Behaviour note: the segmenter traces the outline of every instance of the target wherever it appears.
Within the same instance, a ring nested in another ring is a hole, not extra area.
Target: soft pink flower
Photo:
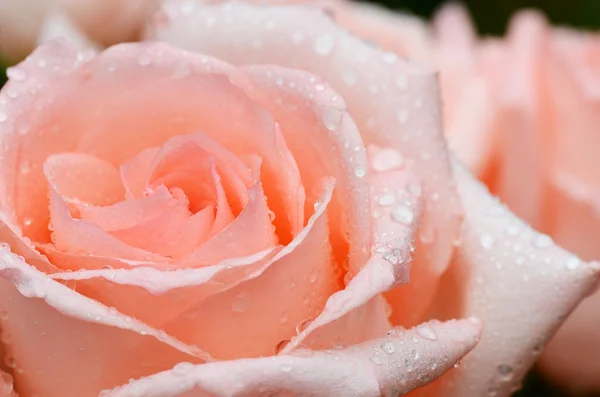
[[[435,17],[432,25],[413,23],[409,33],[404,23],[406,16],[378,11],[382,15],[370,14],[368,23],[363,23],[364,13],[355,13],[358,6],[353,3],[336,2],[334,8],[341,10],[339,21],[352,31],[377,43],[387,49],[420,59],[439,68],[445,108],[445,127],[450,146],[456,153],[513,211],[539,230],[549,234],[560,244],[587,260],[600,258],[600,249],[594,238],[600,231],[600,180],[597,175],[600,115],[600,38],[597,34],[550,27],[542,15],[535,12],[520,12],[512,21],[505,39],[477,39],[465,10],[456,6],[445,7]],[[586,392],[600,390],[600,354],[600,338],[597,331],[600,326],[600,294],[596,293],[581,304],[549,346],[541,361],[541,368],[551,380],[575,391]],[[574,258],[568,266],[575,267],[580,263]]]
[[[58,35],[66,35],[77,40],[102,45],[106,45],[134,39],[139,36],[140,29],[145,19],[152,10],[156,8],[158,0],[12,0],[1,0],[0,5],[0,55],[13,61],[22,59],[33,49],[36,44]]]
[[[406,394],[424,385],[412,395],[463,397],[491,392],[507,397],[539,355],[542,346],[597,280],[598,264],[580,261],[516,218],[448,154],[442,132],[442,118],[435,71],[370,46],[334,24],[328,16],[316,8],[233,4],[202,6],[186,0],[166,2],[147,31],[150,38],[166,42],[116,45],[96,55],[58,41],[46,44],[9,72],[10,80],[0,93],[0,239],[7,243],[0,248],[0,315],[8,372],[0,378],[7,393],[17,392],[19,396],[82,397],[155,396],[234,396],[279,394],[370,397]],[[451,367],[473,348],[457,369]]]

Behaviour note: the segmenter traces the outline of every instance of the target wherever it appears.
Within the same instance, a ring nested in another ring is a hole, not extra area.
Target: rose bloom
[[[543,16],[536,12],[522,12],[513,17],[506,38],[478,40],[466,11],[458,6],[448,6],[437,13],[431,26],[414,17],[391,13],[375,7],[343,2],[321,4],[332,11],[338,21],[353,32],[397,53],[422,60],[440,70],[444,104],[444,123],[450,147],[493,192],[501,197],[515,213],[539,230],[549,234],[561,245],[588,260],[600,258],[600,248],[593,237],[600,232],[599,185],[595,160],[600,143],[598,139],[598,106],[600,95],[600,39],[598,35],[561,28],[551,28]],[[577,392],[600,392],[600,338],[597,331],[600,326],[600,293],[596,293],[582,304],[550,344],[540,363],[540,368],[553,382]]]
[[[12,61],[20,60],[28,54],[37,43],[43,42],[57,35],[68,35],[72,38],[90,45],[106,45],[138,38],[144,21],[152,10],[156,7],[157,0],[33,0],[0,0],[0,56]]]
[[[257,396],[289,395],[302,396],[509,396],[563,320],[595,285],[600,267],[577,258],[519,220],[446,151],[436,71],[375,48],[334,24],[330,16],[315,7],[232,4],[202,6],[190,1],[167,1],[149,25],[148,39],[163,41],[116,45],[98,54],[58,40],[41,47],[8,73],[10,79],[0,93],[0,240],[0,315],[5,362],[1,392],[12,397]]]

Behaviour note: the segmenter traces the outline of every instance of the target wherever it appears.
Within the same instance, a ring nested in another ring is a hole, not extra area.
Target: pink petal
[[[77,254],[114,257],[131,260],[158,262],[164,262],[168,260],[167,258],[126,244],[120,241],[96,225],[88,221],[72,218],[67,205],[58,194],[55,189],[50,187],[50,211],[52,215],[53,241],[56,248],[60,251]]]
[[[19,397],[14,390],[13,377],[4,371],[0,371],[0,397]]]
[[[75,153],[64,153],[48,157],[44,165],[44,173],[48,181],[67,203],[77,203],[83,205],[104,206],[113,204],[124,199],[125,191],[117,168],[110,163],[90,155]]]
[[[350,280],[346,279],[347,284],[344,290],[337,292],[330,297],[322,313],[286,347],[286,352],[302,345],[320,349],[329,348],[335,344],[348,345],[381,336],[389,327],[386,302],[378,295],[408,281],[408,265],[411,253],[411,244],[419,218],[421,209],[419,198],[412,195],[406,188],[414,185],[416,181],[411,173],[389,162],[390,150],[370,147],[371,172],[370,177],[371,212],[373,229],[371,239],[371,257],[362,270]],[[379,155],[383,154],[389,156],[382,159]],[[369,323],[369,328],[359,325]]]
[[[44,44],[56,38],[62,38],[67,40],[78,49],[83,50],[92,50],[92,51],[100,49],[100,46],[92,41],[74,22],[68,14],[62,11],[55,11],[50,13],[45,17],[41,26],[41,29],[37,37],[37,46]]]
[[[76,272],[56,273],[50,277],[58,280],[69,281],[75,280],[79,292],[108,306],[117,307],[121,312],[160,329],[168,321],[179,316],[191,307],[210,296],[218,293],[245,279],[270,264],[277,249],[269,249],[247,257],[231,259],[213,265],[195,269],[170,269],[166,271],[141,265],[134,268],[123,268],[119,269],[103,268],[92,270],[80,269]]]
[[[100,390],[124,383],[130,378],[148,375],[171,367],[182,360],[197,362],[206,355],[198,349],[184,344],[161,332],[81,295],[50,279],[24,262],[5,248],[0,248],[0,304],[3,309],[2,322],[3,336],[16,383],[22,396],[41,395],[52,397],[96,396]]]
[[[140,198],[144,196],[147,180],[149,174],[155,158],[159,152],[161,148],[146,148],[141,151],[131,159],[121,164],[120,169],[121,177],[127,193],[127,198]]]
[[[208,53],[237,64],[271,64],[310,71],[329,83],[347,104],[349,112],[362,134],[366,144],[391,145],[415,164],[414,170],[423,184],[425,207],[421,228],[422,252],[427,264],[439,274],[445,269],[453,249],[452,243],[459,229],[460,205],[455,188],[446,182],[452,178],[441,128],[441,115],[435,72],[382,53],[337,27],[321,12],[303,7],[258,7],[239,3],[220,6],[203,6],[190,4],[185,13],[180,13],[182,0],[172,0],[165,3],[161,14],[152,28],[152,37],[173,43],[187,49]],[[308,27],[305,23],[306,19],[312,21]]]
[[[331,258],[331,249],[329,245],[326,212],[333,188],[331,184],[320,200],[319,206],[305,229],[287,246],[280,249],[264,251],[246,258],[229,259],[221,263],[198,269],[185,269],[165,272],[149,269],[80,271],[53,275],[58,280],[77,280],[78,290],[108,305],[114,305],[122,312],[174,333],[182,340],[194,341],[215,356],[228,358],[272,354],[279,344],[295,335],[297,327],[315,317],[321,310],[329,296],[339,288],[336,267]],[[230,254],[230,250],[219,250],[220,255]],[[244,337],[233,337],[239,333],[244,328]]]
[[[271,66],[251,66],[243,69],[267,97],[258,98],[276,119],[291,153],[296,160],[301,173],[303,186],[309,195],[305,204],[304,212],[308,214],[318,197],[315,193],[324,175],[335,177],[336,188],[329,212],[333,242],[344,243],[347,239],[349,247],[341,246],[334,247],[335,258],[340,263],[348,260],[352,272],[356,274],[366,259],[363,248],[368,244],[369,217],[367,212],[369,197],[366,171],[368,166],[360,135],[355,125],[347,113],[342,99],[321,79],[308,73]]]
[[[476,180],[458,165],[455,174],[459,190],[467,212],[460,245],[448,275],[444,280],[441,292],[433,306],[435,316],[479,315],[486,327],[479,345],[446,380],[436,386],[444,396],[486,395],[491,389],[499,396],[509,396],[538,357],[543,347],[565,318],[597,282],[600,264],[584,262],[555,245],[549,237],[535,232],[494,199]]]
[[[252,90],[252,84],[238,71],[229,65],[206,57],[177,50],[163,44],[146,43],[114,46],[81,66],[76,52],[55,43],[36,51],[29,60],[12,71],[13,82],[9,84],[17,95],[5,112],[11,116],[2,124],[3,145],[21,148],[20,155],[12,154],[4,158],[0,178],[8,189],[0,192],[1,203],[16,211],[16,217],[21,223],[26,215],[34,219],[26,234],[40,242],[48,242],[46,201],[47,191],[40,187],[42,174],[38,169],[45,158],[54,153],[73,152],[87,153],[115,164],[121,164],[147,147],[159,147],[172,136],[201,132],[211,137],[239,157],[254,155],[262,158],[265,180],[277,181],[268,185],[270,201],[285,203],[290,212],[278,213],[275,222],[279,234],[288,238],[292,229],[290,219],[301,226],[303,215],[293,211],[302,207],[303,193],[298,174],[289,157],[282,156],[284,143],[278,135],[275,123],[265,109],[252,102],[244,92]],[[18,181],[15,198],[6,197]],[[40,93],[31,100],[30,89]],[[27,114],[27,118],[18,118],[20,113]],[[22,79],[23,73],[30,78]]]
[[[172,369],[137,381],[106,393],[106,397],[139,397],[143,396],[166,397],[205,395],[229,397],[239,396],[276,394],[302,396],[323,395],[334,397],[356,396],[371,397],[403,395],[435,379],[445,372],[475,345],[480,331],[480,324],[475,320],[469,321],[433,322],[408,331],[392,330],[388,337],[363,343],[340,350],[314,351],[299,351],[297,355],[227,361],[194,366],[187,363],[181,363]],[[436,335],[435,341],[422,336],[425,328],[428,335]],[[448,360],[441,360],[442,355]]]

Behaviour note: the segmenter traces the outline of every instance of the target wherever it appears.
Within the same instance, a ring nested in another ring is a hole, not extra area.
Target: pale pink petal
[[[241,282],[233,285],[222,293],[214,295],[192,307],[172,321],[164,325],[164,329],[175,334],[180,338],[198,344],[218,358],[252,357],[273,354],[281,343],[292,338],[299,328],[318,315],[330,295],[340,288],[336,263],[332,260],[326,211],[334,186],[329,182],[324,193],[307,225],[293,241],[276,254],[267,267],[260,268]],[[211,327],[201,326],[208,322]]]
[[[123,386],[106,393],[105,397],[139,397],[151,395],[155,397],[188,397],[197,396],[232,397],[254,395],[279,395],[345,397],[350,396],[373,397],[403,395],[430,382],[448,370],[476,344],[481,327],[477,320],[443,322],[432,322],[410,330],[391,330],[389,336],[338,350],[315,351],[303,350],[294,355],[284,355],[272,358],[245,359],[212,363],[196,366],[186,363],[180,363],[172,369]]]
[[[296,167],[281,149],[285,144],[267,110],[253,102],[245,93],[253,89],[251,82],[232,66],[207,57],[174,49],[164,44],[142,43],[114,46],[90,60],[78,57],[77,52],[57,43],[40,48],[25,62],[9,73],[13,78],[8,85],[18,94],[2,108],[11,116],[1,125],[2,139],[0,145],[21,148],[3,159],[1,179],[6,187],[0,194],[1,204],[15,210],[15,219],[22,223],[26,215],[34,219],[25,234],[41,242],[49,242],[47,226],[47,191],[41,184],[41,163],[51,154],[63,152],[77,152],[90,154],[114,164],[121,164],[147,147],[160,147],[172,136],[203,132],[239,157],[254,155],[263,159],[262,173],[270,203],[282,202],[286,211],[277,208],[275,224],[284,240],[291,239],[291,218],[296,225],[302,217],[295,209],[303,207],[303,193]],[[16,193],[10,199],[6,194],[16,189]],[[38,94],[31,97],[32,90]]]
[[[73,23],[72,19],[67,13],[59,11],[54,11],[45,16],[44,20],[37,38],[37,44],[38,46],[57,38],[63,38],[67,40],[73,45],[82,50],[99,50],[100,46],[85,35],[77,25]]]
[[[248,203],[239,215],[226,227],[202,244],[181,260],[182,266],[197,266],[214,264],[229,258],[243,257],[273,247],[277,241],[270,215],[270,210],[267,204],[265,195],[262,188],[262,184],[259,182],[248,190]]]
[[[159,186],[150,193],[147,197],[132,199],[127,199],[109,206],[100,207],[96,206],[81,206],[77,207],[80,219],[92,222],[106,231],[110,231],[130,228],[138,224],[146,222],[150,220],[180,204],[180,199],[174,197],[165,186]]]
[[[4,371],[0,371],[0,397],[19,397],[14,390],[13,377]]]
[[[303,345],[321,349],[339,344],[344,345],[352,344],[380,336],[389,328],[387,303],[378,295],[408,281],[409,271],[408,265],[411,254],[411,245],[418,222],[421,208],[419,199],[407,190],[419,185],[413,175],[402,168],[397,162],[399,154],[393,150],[370,147],[369,151],[371,167],[370,171],[371,221],[373,226],[370,251],[371,257],[362,270],[354,277],[344,279],[347,283],[345,289],[330,296],[322,313],[297,336],[293,338],[291,342],[286,348],[286,352]],[[370,324],[366,328],[359,324]]]
[[[304,213],[309,214],[318,197],[316,193],[324,175],[335,177],[336,187],[328,215],[331,224],[332,242],[339,244],[333,247],[336,260],[341,263],[348,260],[351,273],[356,274],[367,259],[364,249],[368,244],[369,216],[366,210],[369,205],[368,181],[367,170],[368,166],[363,143],[358,130],[346,111],[345,102],[323,80],[309,73],[272,66],[251,66],[243,69],[267,97],[258,98],[276,119],[292,155],[296,159],[302,178],[302,183],[308,195],[305,205]]]
[[[547,26],[543,17],[537,13],[528,12],[521,14],[511,22],[508,39],[509,55],[504,57],[503,67],[494,78],[497,82],[498,98],[496,120],[500,138],[501,163],[493,191],[501,197],[520,218],[534,225],[539,225],[542,215],[542,207],[538,204],[543,201],[543,186],[545,174],[549,169],[544,165],[551,152],[549,142],[543,138],[544,131],[550,127],[548,118],[540,117],[545,107],[546,97],[541,87],[544,69],[548,54],[548,39]]]
[[[426,264],[439,274],[445,269],[453,249],[452,242],[459,231],[460,205],[456,191],[447,181],[451,179],[451,172],[441,128],[441,116],[438,90],[434,71],[407,62],[392,54],[385,54],[339,28],[321,11],[304,7],[255,6],[239,3],[216,6],[189,5],[184,13],[180,12],[183,1],[173,0],[165,3],[150,32],[151,36],[185,48],[215,55],[236,64],[271,64],[309,71],[323,78],[344,100],[366,143],[392,146],[415,165],[414,170],[423,184],[424,211],[420,231],[422,246],[420,250]]]
[[[0,304],[2,308],[2,329],[7,351],[6,359],[10,361],[19,391],[22,396],[41,395],[51,397],[94,397],[103,389],[117,386],[132,378],[144,376],[167,369],[184,359],[199,363],[206,355],[198,349],[184,344],[168,335],[83,296],[52,280],[30,266],[4,248],[0,248]]]
[[[103,160],[90,155],[77,153],[64,153],[50,156],[44,164],[44,173],[48,181],[67,203],[88,204],[94,206],[107,206],[123,200],[125,196],[125,191],[117,167]]]
[[[78,254],[114,257],[131,260],[159,262],[167,262],[167,258],[126,244],[120,241],[96,225],[88,221],[73,218],[70,213],[68,205],[59,195],[54,188],[50,187],[50,210],[52,217],[51,223],[52,227],[52,239],[56,249],[69,253]]]
[[[600,390],[600,383],[597,375],[600,371],[600,359],[589,353],[600,351],[600,343],[597,330],[600,323],[600,294],[596,292],[580,304],[561,327],[546,348],[540,361],[540,368],[552,382],[578,393],[589,393]],[[595,237],[600,234],[600,208],[597,200],[598,192],[573,176],[563,174],[556,177],[548,192],[549,204],[545,222],[549,228],[550,234],[566,248],[586,259],[600,258],[600,250]],[[573,259],[571,267],[579,266],[580,261]]]
[[[121,178],[126,189],[128,199],[129,198],[139,198],[144,197],[145,190],[149,173],[155,159],[161,148],[147,148],[142,150],[131,159],[121,164],[120,169]]]
[[[108,305],[114,305],[122,312],[174,333],[182,340],[192,340],[216,357],[227,358],[273,354],[278,345],[296,334],[298,327],[305,325],[321,311],[328,297],[339,288],[339,276],[331,255],[326,212],[334,186],[329,184],[314,215],[310,218],[307,226],[288,246],[276,250],[270,249],[247,258],[229,259],[224,262],[203,268],[164,272],[141,267],[131,270],[109,270],[83,271],[52,275],[58,280],[76,280],[80,291]],[[224,249],[219,255],[231,254],[232,249]],[[242,328],[244,337],[236,337]]]
[[[247,257],[231,259],[213,265],[195,269],[170,269],[166,271],[141,265],[134,268],[103,268],[92,270],[79,269],[75,272],[57,273],[50,276],[55,279],[66,281],[76,281],[77,291],[109,306],[117,307],[122,312],[158,328],[208,297],[231,287],[269,265],[278,249],[272,248]]]
[[[433,306],[433,314],[439,318],[469,315],[479,316],[486,326],[480,342],[473,352],[466,357],[459,368],[424,394],[437,392],[449,397],[486,395],[491,390],[499,397],[509,396],[520,384],[522,378],[539,356],[544,345],[558,328],[564,319],[589,292],[597,281],[600,268],[599,263],[586,263],[555,245],[548,236],[537,233],[516,217],[488,193],[486,189],[460,166],[456,166],[455,173],[458,187],[467,212],[459,248],[448,275],[443,281],[442,289]]]

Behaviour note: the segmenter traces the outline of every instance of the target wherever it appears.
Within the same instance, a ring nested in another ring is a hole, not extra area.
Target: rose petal
[[[408,281],[408,265],[411,253],[411,244],[420,215],[421,208],[419,199],[407,191],[408,185],[414,186],[417,182],[411,173],[397,166],[382,171],[379,155],[390,153],[384,149],[370,147],[369,153],[372,166],[370,176],[371,212],[373,229],[371,239],[371,257],[365,266],[355,277],[348,281],[344,290],[337,292],[330,297],[323,311],[310,325],[291,341],[283,352],[287,352],[301,345],[322,349],[338,344],[347,345],[361,342],[370,338],[381,336],[389,327],[386,303],[377,296],[397,285]],[[359,325],[369,323],[369,328]]]
[[[296,167],[284,153],[285,142],[280,137],[275,123],[266,110],[251,101],[244,92],[252,90],[251,84],[239,71],[227,64],[196,54],[186,53],[163,44],[150,43],[119,45],[106,50],[80,68],[82,62],[74,51],[55,43],[37,50],[30,58],[11,73],[13,82],[9,84],[18,95],[5,110],[10,116],[2,125],[2,145],[20,148],[19,155],[6,156],[2,165],[7,191],[0,191],[1,203],[16,211],[15,218],[21,222],[26,215],[34,220],[25,233],[39,242],[48,242],[46,201],[47,191],[41,187],[40,162],[50,154],[64,152],[77,152],[90,154],[114,164],[120,164],[147,147],[159,147],[172,136],[201,132],[211,137],[239,157],[254,155],[263,158],[262,176],[272,208],[278,215],[274,221],[279,235],[286,240],[291,239],[292,225],[303,224],[303,215],[296,210],[303,207],[303,191]],[[32,99],[28,89],[39,93]],[[18,181],[15,194],[8,194]],[[23,74],[29,77],[22,81]]]
[[[0,305],[3,310],[2,321],[3,339],[6,343],[16,382],[22,395],[38,394],[50,397],[85,396],[96,396],[99,391],[126,382],[129,378],[142,376],[166,369],[182,360],[200,361],[206,354],[136,320],[121,314],[77,293],[47,277],[24,262],[5,248],[0,248]]]
[[[44,44],[52,40],[60,37],[66,39],[80,50],[99,50],[100,46],[94,42],[82,32],[80,28],[76,25],[68,14],[62,11],[54,11],[45,16],[41,29],[37,37],[37,46]]]
[[[247,257],[231,259],[213,265],[195,269],[170,269],[166,271],[141,265],[132,269],[116,269],[104,268],[96,270],[79,270],[75,272],[57,273],[50,275],[54,279],[66,281],[75,280],[79,292],[109,306],[117,307],[121,312],[158,328],[162,327],[166,322],[179,316],[193,305],[238,283],[269,264],[278,249],[272,248]]]
[[[343,100],[321,79],[308,73],[271,66],[252,66],[243,68],[246,73],[268,98],[258,98],[271,113],[277,121],[293,156],[296,160],[302,176],[302,182],[308,195],[304,212],[309,214],[318,196],[312,192],[316,192],[324,174],[336,178],[336,190],[329,211],[333,243],[339,244],[333,247],[337,262],[342,263],[348,259],[351,272],[355,274],[366,260],[364,249],[368,243],[368,236],[364,231],[369,229],[367,208],[368,204],[367,162],[359,132],[347,113]],[[349,248],[343,245],[347,239]]]
[[[91,222],[72,218],[67,205],[62,199],[54,188],[50,186],[50,210],[52,217],[53,241],[56,248],[60,251],[82,255],[92,255],[112,257],[141,261],[162,262],[168,261],[168,258],[137,248],[128,245],[122,242]]]
[[[315,395],[325,395],[333,397],[354,396],[373,397],[402,395],[431,381],[446,371],[476,344],[481,325],[474,320],[424,324],[420,328],[404,331],[392,331],[388,337],[352,346],[342,350],[314,351],[299,351],[297,355],[290,355],[267,358],[246,359],[213,363],[198,366],[182,363],[172,369],[115,389],[106,393],[106,397],[173,397],[199,393],[214,396],[242,396],[258,394],[272,395],[276,393],[302,396]],[[423,329],[437,337],[435,341],[422,337]],[[448,360],[440,360],[443,355]]]
[[[77,280],[78,289],[108,305],[114,305],[121,311],[175,334],[182,340],[194,341],[215,356],[231,358],[272,354],[277,345],[283,340],[289,339],[295,334],[298,325],[314,317],[319,313],[328,297],[339,288],[335,264],[331,261],[326,212],[334,185],[329,184],[314,215],[310,218],[307,227],[287,246],[281,249],[265,251],[260,257],[230,259],[220,264],[199,269],[163,272],[151,269],[82,271],[53,275],[54,279]],[[245,329],[243,337],[235,338],[241,329]],[[201,324],[211,323],[210,328]],[[264,293],[268,285],[270,293]],[[264,310],[265,305],[269,306],[269,311]]]
[[[463,315],[479,315],[486,325],[481,341],[476,348],[447,379],[434,387],[439,387],[444,396],[484,395],[492,389],[497,396],[508,396],[517,388],[526,372],[538,357],[543,346],[584,296],[588,293],[598,279],[600,264],[584,262],[555,245],[549,237],[535,232],[500,204],[465,170],[456,165],[455,172],[458,188],[467,211],[460,245],[441,292],[432,306],[438,310],[432,314],[437,317]],[[422,391],[427,395],[434,393],[434,389]],[[515,295],[515,288],[522,292]]]
[[[123,183],[126,189],[127,198],[143,198],[149,173],[155,159],[161,148],[146,148],[141,151],[132,158],[124,163],[120,167],[120,172]]]
[[[216,6],[202,6],[189,3],[184,14],[180,12],[183,2],[179,0],[166,1],[163,10],[151,28],[150,36],[193,50],[212,54],[237,64],[271,64],[310,71],[329,83],[346,101],[350,114],[362,133],[365,143],[392,146],[415,164],[414,170],[423,184],[425,207],[421,228],[422,254],[425,263],[433,268],[435,273],[441,274],[446,267],[453,249],[452,243],[459,229],[460,205],[455,188],[446,182],[452,178],[441,128],[441,114],[435,73],[376,50],[336,26],[321,12],[303,7],[254,6],[239,3]],[[310,19],[311,25],[304,24]]]
[[[67,203],[73,202],[82,205],[104,206],[113,204],[124,199],[125,191],[117,168],[109,163],[90,155],[75,153],[64,153],[49,157],[44,164],[44,173],[48,181]]]

